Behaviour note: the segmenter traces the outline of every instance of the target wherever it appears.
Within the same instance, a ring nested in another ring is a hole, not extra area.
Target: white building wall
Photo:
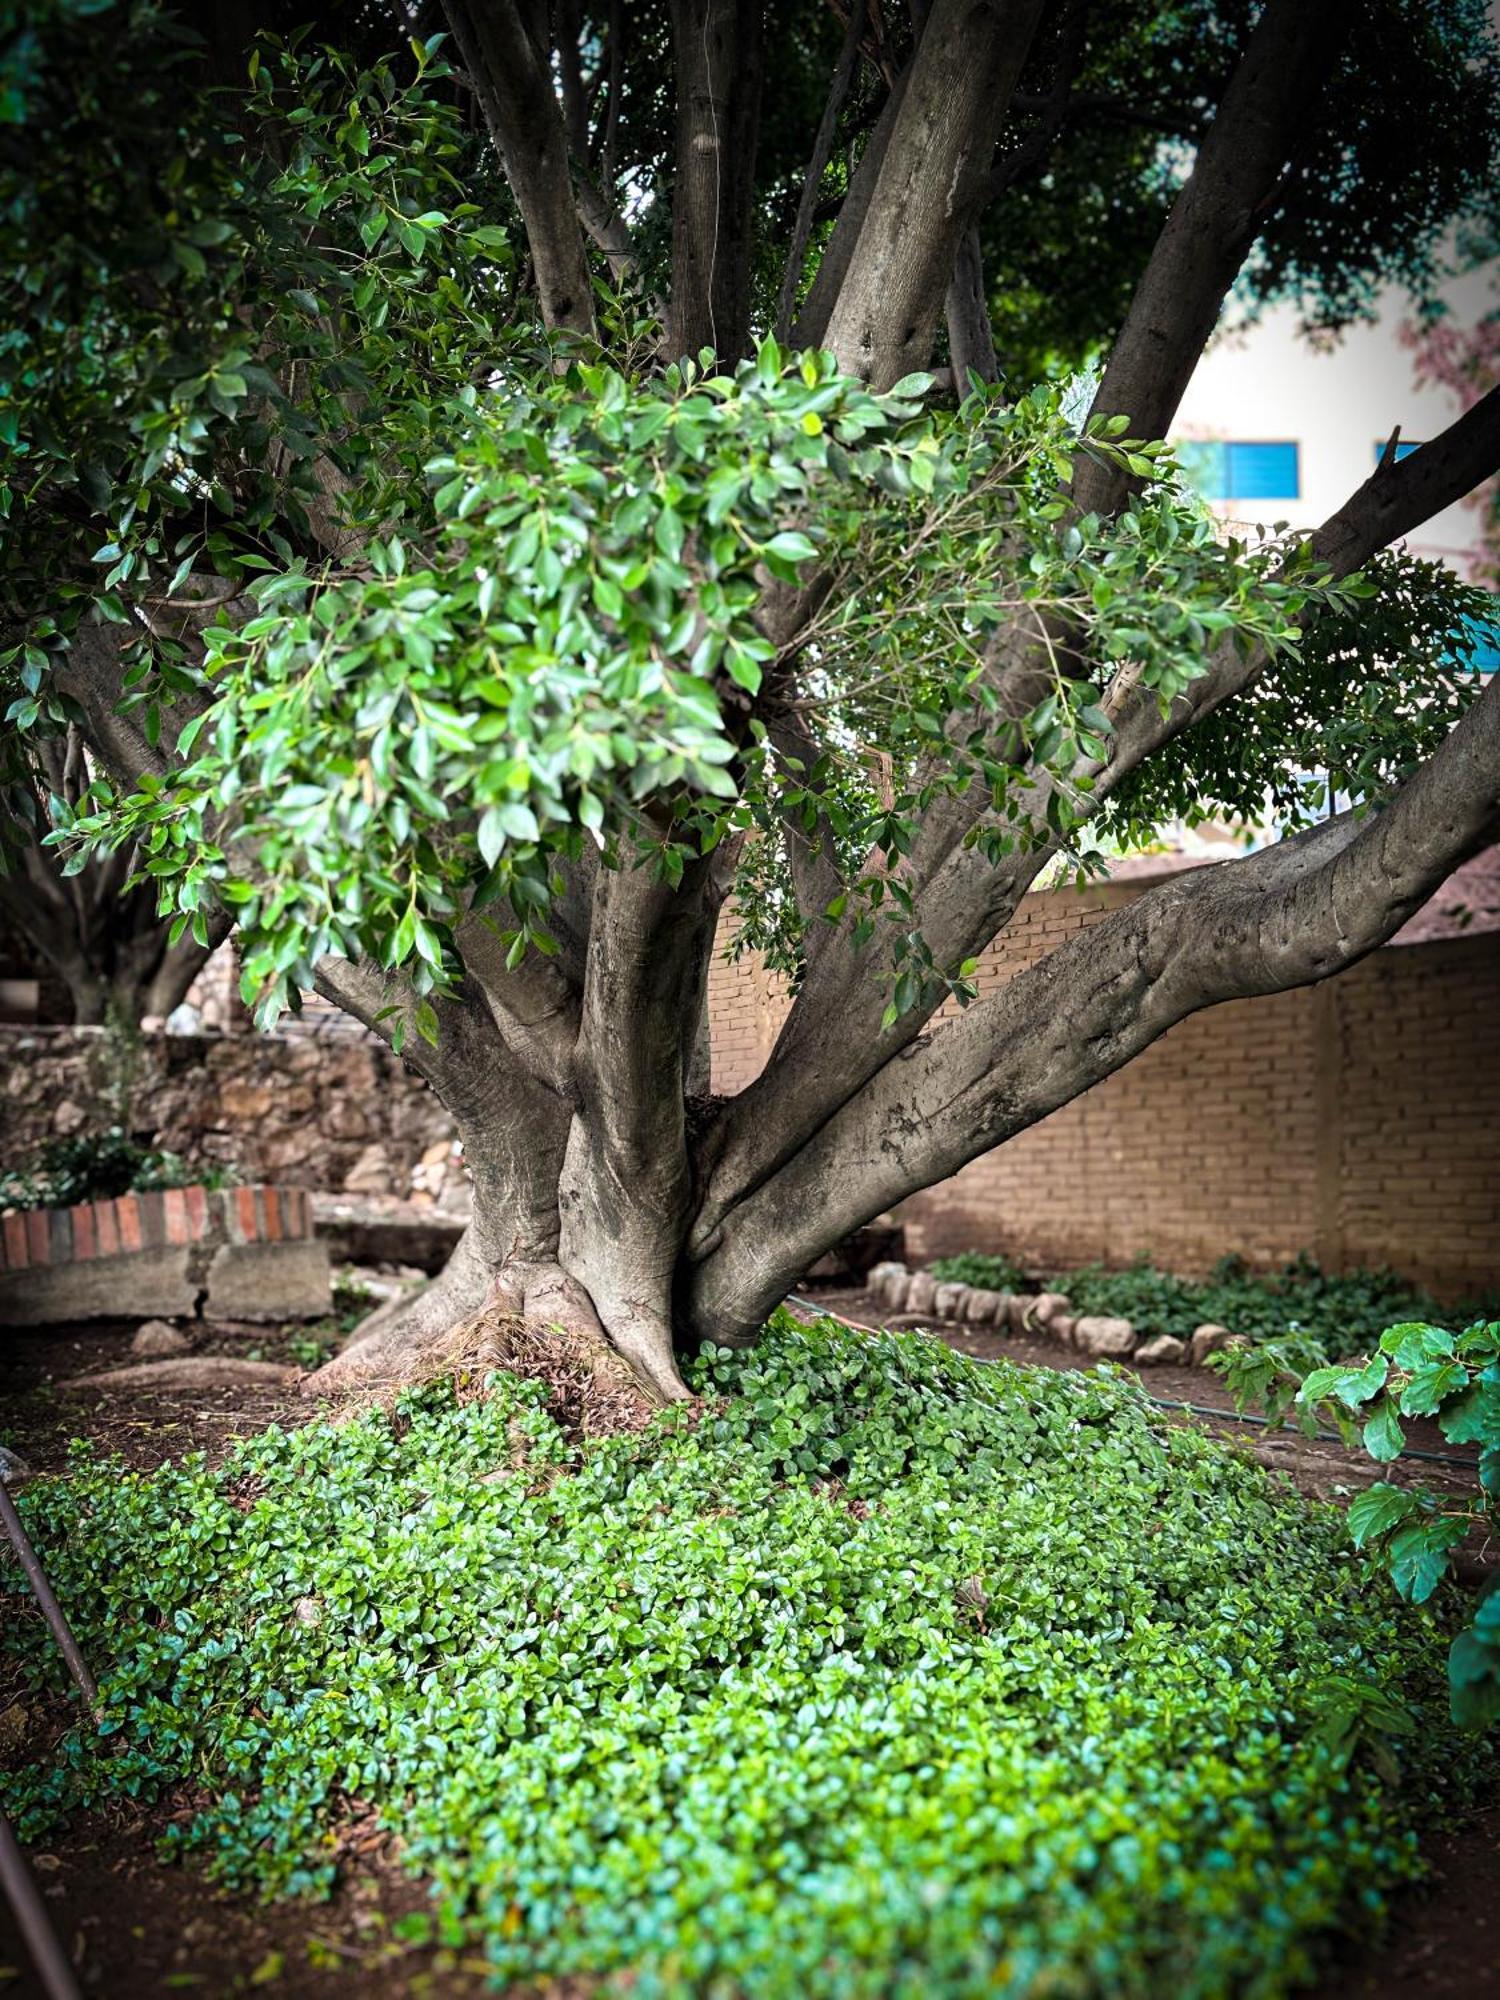
[[[1192,377],[1170,436],[1175,440],[1295,440],[1299,446],[1301,495],[1293,500],[1215,502],[1215,512],[1227,519],[1311,529],[1332,514],[1375,469],[1375,447],[1399,423],[1404,441],[1422,443],[1450,424],[1458,414],[1457,400],[1448,389],[1415,386],[1415,357],[1398,333],[1411,308],[1403,293],[1383,295],[1375,323],[1355,325],[1332,347],[1318,348],[1299,332],[1295,308],[1272,308],[1256,325],[1219,334]],[[1436,516],[1409,539],[1414,552],[1441,559],[1465,572],[1478,535],[1478,516],[1459,504]],[[1493,275],[1479,271],[1454,284],[1446,294],[1461,325],[1473,325],[1496,304]]]

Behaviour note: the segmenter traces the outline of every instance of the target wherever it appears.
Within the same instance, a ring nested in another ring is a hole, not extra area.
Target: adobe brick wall
[[[8,1327],[106,1318],[199,1316],[262,1321],[319,1316],[330,1308],[330,1270],[327,1246],[313,1240],[312,1199],[304,1189],[258,1185],[216,1190],[198,1186],[134,1193],[60,1209],[7,1213],[0,1221],[0,1323]]]
[[[304,1189],[249,1185],[217,1191],[195,1186],[132,1193],[64,1208],[6,1213],[0,1220],[0,1272],[92,1261],[152,1248],[189,1245],[220,1229],[230,1243],[280,1242],[313,1236],[311,1197]]]
[[[1387,1264],[1449,1296],[1500,1285],[1500,934],[1489,932],[1446,941],[1388,947],[1324,986],[1218,1007],[1181,1023],[1132,1064],[950,1180],[900,1205],[910,1255],[919,1261],[964,1248],[1003,1250],[1047,1270],[1095,1260],[1124,1265],[1140,1255],[1189,1276],[1232,1251],[1269,1270],[1307,1250],[1329,1270]],[[762,1067],[787,1006],[780,986],[749,959],[716,971],[712,989],[715,1090],[738,1090]],[[1141,893],[1147,882],[1121,882],[1027,896],[1009,932],[981,958],[978,987],[987,992],[1097,918]]]

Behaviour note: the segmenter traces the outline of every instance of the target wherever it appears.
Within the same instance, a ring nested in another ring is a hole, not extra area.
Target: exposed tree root
[[[498,1369],[546,1385],[550,1413],[568,1437],[594,1437],[643,1428],[657,1407],[620,1357],[601,1338],[518,1317],[493,1305],[410,1352],[401,1375],[380,1386],[372,1400],[387,1405],[403,1388],[452,1375],[462,1400],[484,1396],[488,1374]]]
[[[302,1380],[301,1393],[310,1397],[373,1397],[381,1402],[404,1387],[451,1373],[498,1368],[551,1381],[578,1380],[576,1397],[599,1412],[604,1429],[635,1427],[621,1420],[630,1411],[643,1421],[651,1409],[686,1395],[680,1384],[676,1395],[639,1369],[609,1340],[584,1289],[553,1261],[511,1261],[496,1276],[470,1247],[466,1236],[439,1277],[414,1298],[390,1302],[361,1324],[341,1353]]]
[[[88,1394],[118,1390],[185,1388],[190,1389],[229,1386],[282,1387],[297,1381],[299,1370],[291,1365],[228,1357],[204,1356],[168,1358],[64,1379],[56,1385],[63,1394]]]

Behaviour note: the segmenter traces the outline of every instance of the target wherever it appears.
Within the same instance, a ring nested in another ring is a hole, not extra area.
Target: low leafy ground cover
[[[1223,1258],[1207,1280],[1188,1280],[1140,1262],[1120,1271],[1096,1263],[1047,1277],[1046,1285],[1066,1293],[1079,1313],[1116,1315],[1130,1319],[1144,1338],[1165,1334],[1187,1340],[1199,1324],[1217,1322],[1254,1341],[1279,1339],[1293,1329],[1316,1341],[1330,1360],[1374,1350],[1383,1332],[1394,1323],[1442,1319],[1443,1310],[1429,1292],[1389,1270],[1365,1270],[1329,1275],[1303,1257],[1275,1277],[1252,1274],[1239,1258]],[[1025,1290],[1035,1283],[1007,1256],[968,1252],[933,1263],[935,1276],[1002,1290]],[[1493,1295],[1454,1309],[1461,1319],[1491,1315],[1499,1302]]]
[[[108,1200],[131,1191],[143,1192],[197,1185],[221,1188],[232,1180],[232,1171],[221,1165],[193,1165],[171,1151],[149,1147],[116,1126],[104,1131],[50,1139],[24,1167],[0,1168],[0,1210],[70,1206],[96,1200]]]
[[[448,1937],[479,1940],[502,1977],[634,1972],[636,1994],[888,1996],[1284,1993],[1333,1930],[1368,1927],[1387,1889],[1416,1871],[1418,1834],[1481,1782],[1483,1749],[1447,1723],[1439,1615],[1407,1605],[1352,1551],[1333,1510],[1310,1509],[1212,1439],[1161,1422],[1128,1379],[977,1365],[917,1336],[869,1339],[780,1317],[759,1349],[698,1364],[702,1402],[635,1432],[585,1439],[558,1426],[542,1383],[500,1374],[484,1401],[433,1386],[350,1423],[262,1433],[210,1470],[196,1457],[142,1476],[84,1457],[72,1477],[22,1489],[27,1513],[88,1651],[107,1659],[108,1754],[75,1737],[55,1764],[4,1778],[7,1806],[33,1840],[79,1805],[191,1786],[207,1802],[180,1837],[221,1878],[276,1894],[326,1887],[331,1826],[375,1806],[437,1887],[436,1922]],[[62,1685],[37,1620],[9,1617],[3,1638],[35,1685]]]

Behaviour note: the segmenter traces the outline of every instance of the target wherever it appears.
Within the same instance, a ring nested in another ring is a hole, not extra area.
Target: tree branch
[[[808,1260],[836,1233],[846,1232],[1018,1133],[1118,1069],[1187,1015],[1225,1000],[1274,993],[1322,979],[1355,963],[1391,936],[1461,862],[1500,831],[1500,685],[1491,686],[1431,758],[1378,814],[1342,817],[1256,854],[1178,877],[1082,932],[943,1027],[904,1061],[890,1064],[742,1206],[735,1229],[700,1269],[693,1288],[694,1324],[710,1338],[750,1337]]]
[[[845,370],[881,389],[927,363],[960,238],[984,193],[997,138],[1042,13],[1042,0],[936,0],[914,59],[848,270],[829,322],[825,341]]]
[[[824,347],[830,318],[848,274],[879,178],[911,73],[909,64],[892,86],[855,169],[793,331],[793,342],[798,348]]]
[[[1398,462],[1383,459],[1369,479],[1309,538],[1310,549],[1338,577],[1352,575],[1381,550],[1459,500],[1500,470],[1500,388],[1493,389],[1435,438]],[[1101,798],[1157,749],[1253,685],[1269,665],[1269,656],[1259,647],[1244,653],[1223,642],[1212,653],[1208,668],[1164,714],[1151,691],[1131,688],[1124,702],[1108,693],[1105,706],[1116,708],[1115,731],[1106,763],[1085,769]]]
[[[604,254],[617,284],[632,274],[638,262],[628,225],[610,195],[608,173],[602,187],[592,177],[589,94],[584,86],[579,59],[580,25],[578,0],[559,0],[556,10],[559,73],[566,130],[571,151],[577,209],[588,234]]]
[[[849,944],[852,915],[833,933],[845,948],[823,950],[812,966],[762,1073],[723,1109],[709,1138],[707,1189],[692,1235],[695,1253],[704,1255],[726,1215],[789,1160],[828,1117],[920,1035],[943,997],[939,991],[888,1029],[879,1025],[885,997],[872,963]],[[1045,829],[1045,807],[1054,779],[1039,775],[1029,819],[1038,843],[997,865],[966,837],[986,820],[987,800],[977,790],[937,800],[918,830],[907,871],[916,896],[912,920],[940,965],[951,967],[976,954],[999,934],[1057,847]],[[1382,466],[1311,538],[1313,550],[1340,576],[1351,574],[1383,547],[1478,486],[1500,466],[1500,390],[1495,390],[1430,443],[1398,463]],[[1205,673],[1164,714],[1154,692],[1129,684],[1106,703],[1117,709],[1108,760],[1071,774],[1092,781],[1097,804],[1161,746],[1252,685],[1270,662],[1263,649],[1243,653],[1227,641],[1214,650]],[[1024,713],[1034,700],[1025,635],[1014,634],[997,662],[998,683],[1011,693],[1000,714]]]
[[[669,350],[672,357],[695,356],[706,347],[726,361],[739,357],[748,346],[754,181],[762,79],[762,0],[672,0],[672,26],[678,96],[672,283],[669,311]]]
[[[968,394],[970,374],[987,383],[996,382],[999,373],[985,288],[978,223],[971,220],[960,238],[945,302],[950,358],[958,397]]]
[[[717,908],[711,860],[695,864],[675,890],[647,862],[599,871],[575,1068],[577,1109],[570,1132],[560,1191],[562,1267],[587,1290],[607,1334],[653,1394],[667,1401],[686,1396],[673,1357],[673,1285],[691,1193],[685,1098]]]
[[[514,0],[444,0],[445,12],[522,216],[536,274],[544,321],[550,330],[593,333],[592,290],[579,216],[570,182],[567,137],[549,73],[548,54],[534,42]]]
[[[1125,414],[1134,438],[1164,437],[1240,268],[1317,120],[1321,101],[1352,20],[1350,0],[1330,0],[1310,7],[1305,0],[1268,0],[1199,149],[1192,173],[1172,207],[1112,349],[1091,415]],[[1074,490],[1083,510],[1110,512],[1127,490],[1128,477],[1093,460],[1081,460]]]
[[[858,68],[867,11],[867,0],[852,0],[845,38],[815,137],[799,203],[782,280],[775,323],[776,338],[783,343],[790,342],[795,305],[816,210],[818,194],[829,159],[838,122]]]

